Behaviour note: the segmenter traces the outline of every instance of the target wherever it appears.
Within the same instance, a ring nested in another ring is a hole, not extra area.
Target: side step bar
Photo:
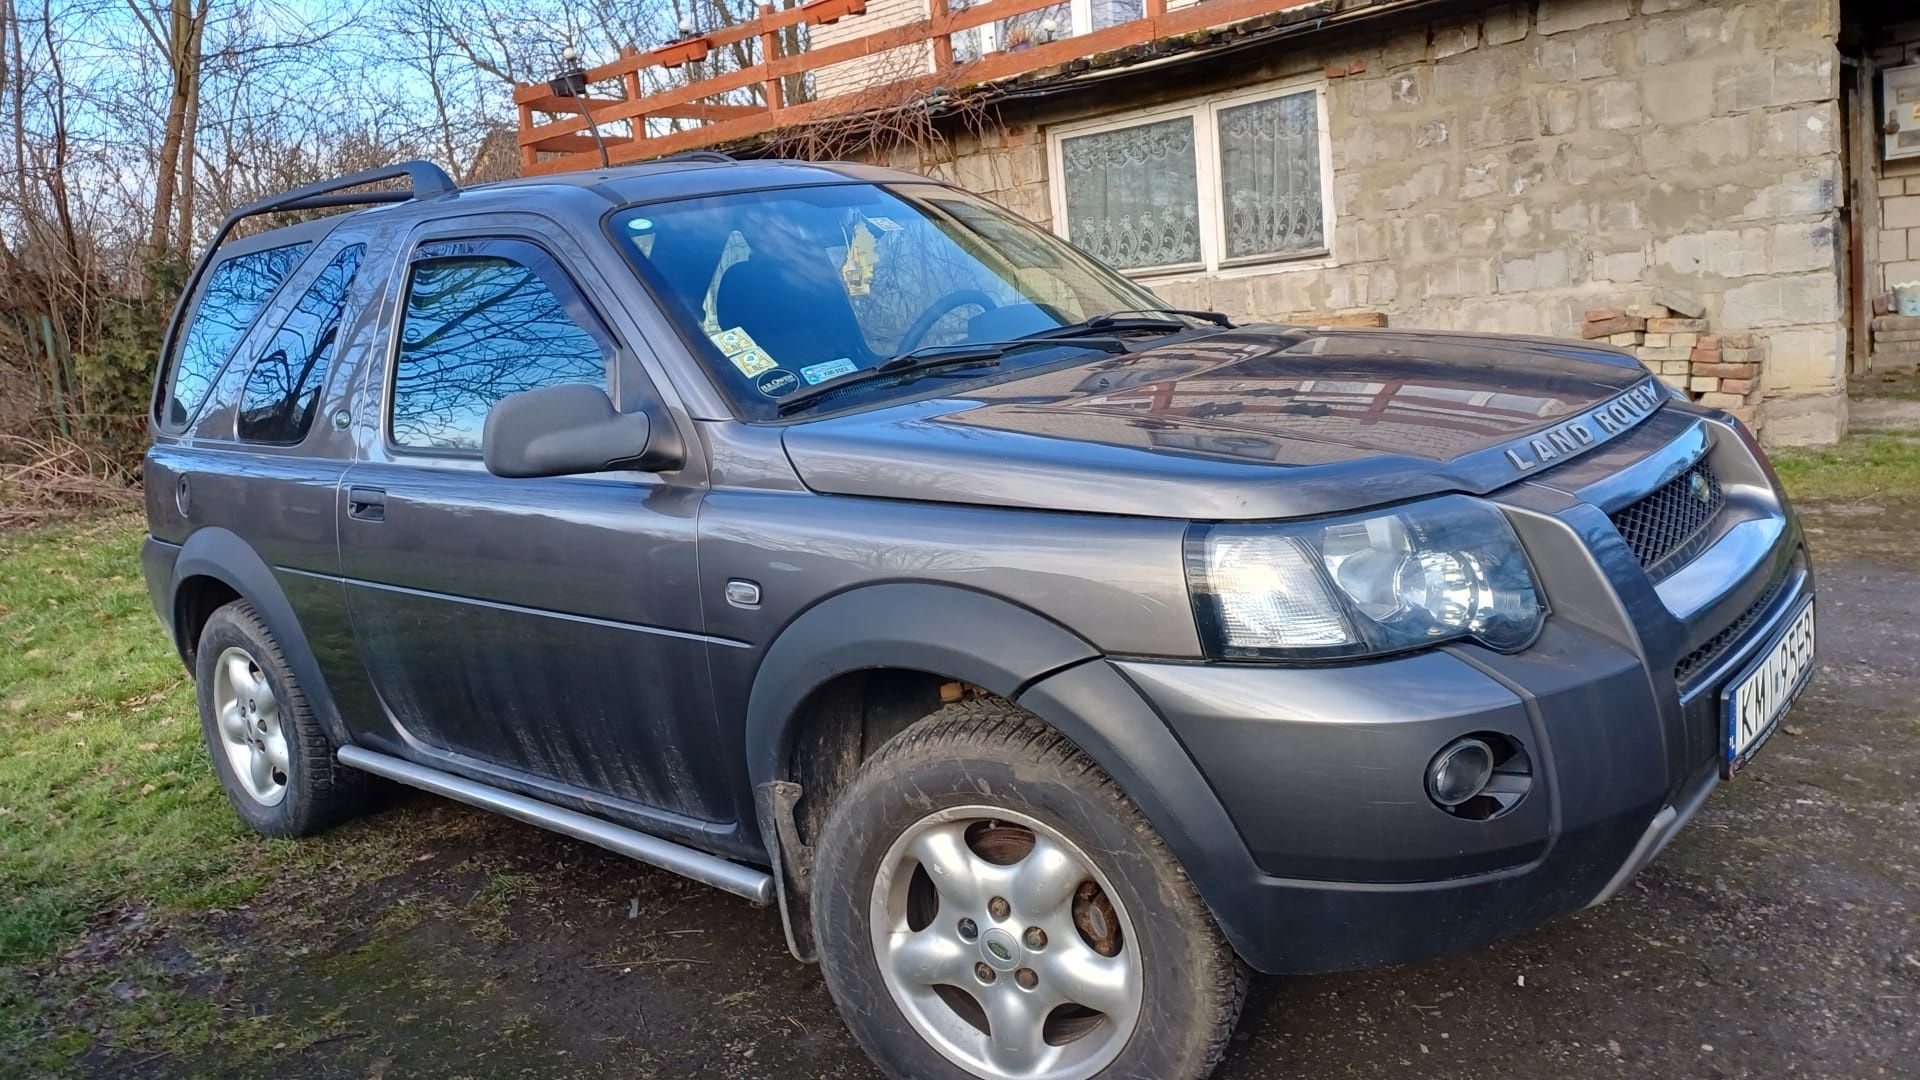
[[[530,824],[579,839],[768,906],[775,900],[774,882],[767,872],[728,861],[655,836],[357,746],[344,746],[337,751],[338,760],[345,765]]]

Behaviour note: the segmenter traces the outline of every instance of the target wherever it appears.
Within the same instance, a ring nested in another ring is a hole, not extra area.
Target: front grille
[[[1612,521],[1643,568],[1651,569],[1684,551],[1701,534],[1726,504],[1725,495],[1711,466],[1702,460],[1650,494],[1612,514]]]
[[[1680,659],[1675,668],[1675,680],[1683,693],[1691,688],[1691,683],[1699,676],[1711,670],[1728,651],[1741,640],[1752,627],[1766,615],[1794,575],[1792,571],[1799,566],[1797,559],[1793,567],[1779,577],[1758,600],[1724,629]]]

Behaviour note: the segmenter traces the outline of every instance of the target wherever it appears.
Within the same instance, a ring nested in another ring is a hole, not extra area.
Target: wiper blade
[[[1137,308],[1117,310],[1093,316],[1082,321],[1036,332],[1026,336],[1036,339],[1055,339],[1125,330],[1158,330],[1173,331],[1189,329],[1188,324],[1177,319],[1156,316],[1173,315],[1202,320],[1231,330],[1234,326],[1229,317],[1220,312],[1177,308]]]
[[[965,366],[994,366],[1009,353],[1029,349],[1061,345],[1061,342],[1037,338],[1020,338],[1006,340],[926,346],[894,356],[874,367],[847,373],[796,392],[780,400],[776,408],[778,415],[785,415],[804,405],[852,386],[948,367]],[[1126,351],[1126,346],[1116,338],[1075,339],[1073,346],[1115,353]]]
[[[1226,329],[1234,329],[1235,325],[1227,314],[1218,311],[1169,307],[1158,307],[1154,308],[1126,309],[1095,317],[1094,321],[1111,318],[1125,314],[1148,313],[1157,313],[1179,315],[1212,323]]]

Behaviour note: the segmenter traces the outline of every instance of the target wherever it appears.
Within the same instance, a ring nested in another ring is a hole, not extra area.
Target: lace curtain
[[[1144,0],[1063,0],[1050,6],[999,20],[995,25],[996,47],[1003,51],[1018,50],[1032,45],[1071,37],[1075,32],[1075,8],[1084,3],[1091,29],[1099,30],[1144,17]],[[982,49],[978,36],[967,35],[972,38],[969,48],[976,59]],[[961,10],[986,0],[967,0],[949,5],[954,10]],[[1053,25],[1050,33],[1044,25],[1050,21]],[[956,45],[956,58],[960,54]]]
[[[1144,0],[1090,0],[1091,27],[1096,30],[1113,26],[1144,17]]]
[[[1221,109],[1217,112],[1226,259],[1319,250],[1325,247],[1322,205],[1316,94],[1305,92]]]
[[[1077,245],[1109,265],[1124,269],[1189,264],[1201,262],[1193,118],[1179,118],[1063,139],[1061,143],[1068,237]]]

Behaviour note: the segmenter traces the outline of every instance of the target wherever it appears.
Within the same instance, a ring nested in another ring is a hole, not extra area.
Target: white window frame
[[[1317,269],[1332,266],[1336,223],[1327,86],[1323,77],[1307,76],[1246,90],[1194,99],[1176,105],[1136,110],[1092,120],[1055,126],[1048,130],[1048,184],[1054,231],[1071,243],[1063,178],[1063,144],[1066,139],[1138,126],[1185,116],[1193,121],[1201,262],[1122,270],[1137,279],[1162,279],[1203,274],[1230,277],[1292,269]],[[1299,94],[1305,90],[1315,93],[1323,233],[1323,247],[1306,251],[1225,258],[1224,180],[1218,144],[1219,113],[1224,109]]]
[[[1067,32],[1051,40],[1058,40],[1066,36],[1078,37],[1091,33],[1094,28],[1090,0],[1068,0],[1070,11],[1069,25],[1063,29]],[[998,21],[983,24],[975,29],[982,56],[999,51],[998,30]]]

